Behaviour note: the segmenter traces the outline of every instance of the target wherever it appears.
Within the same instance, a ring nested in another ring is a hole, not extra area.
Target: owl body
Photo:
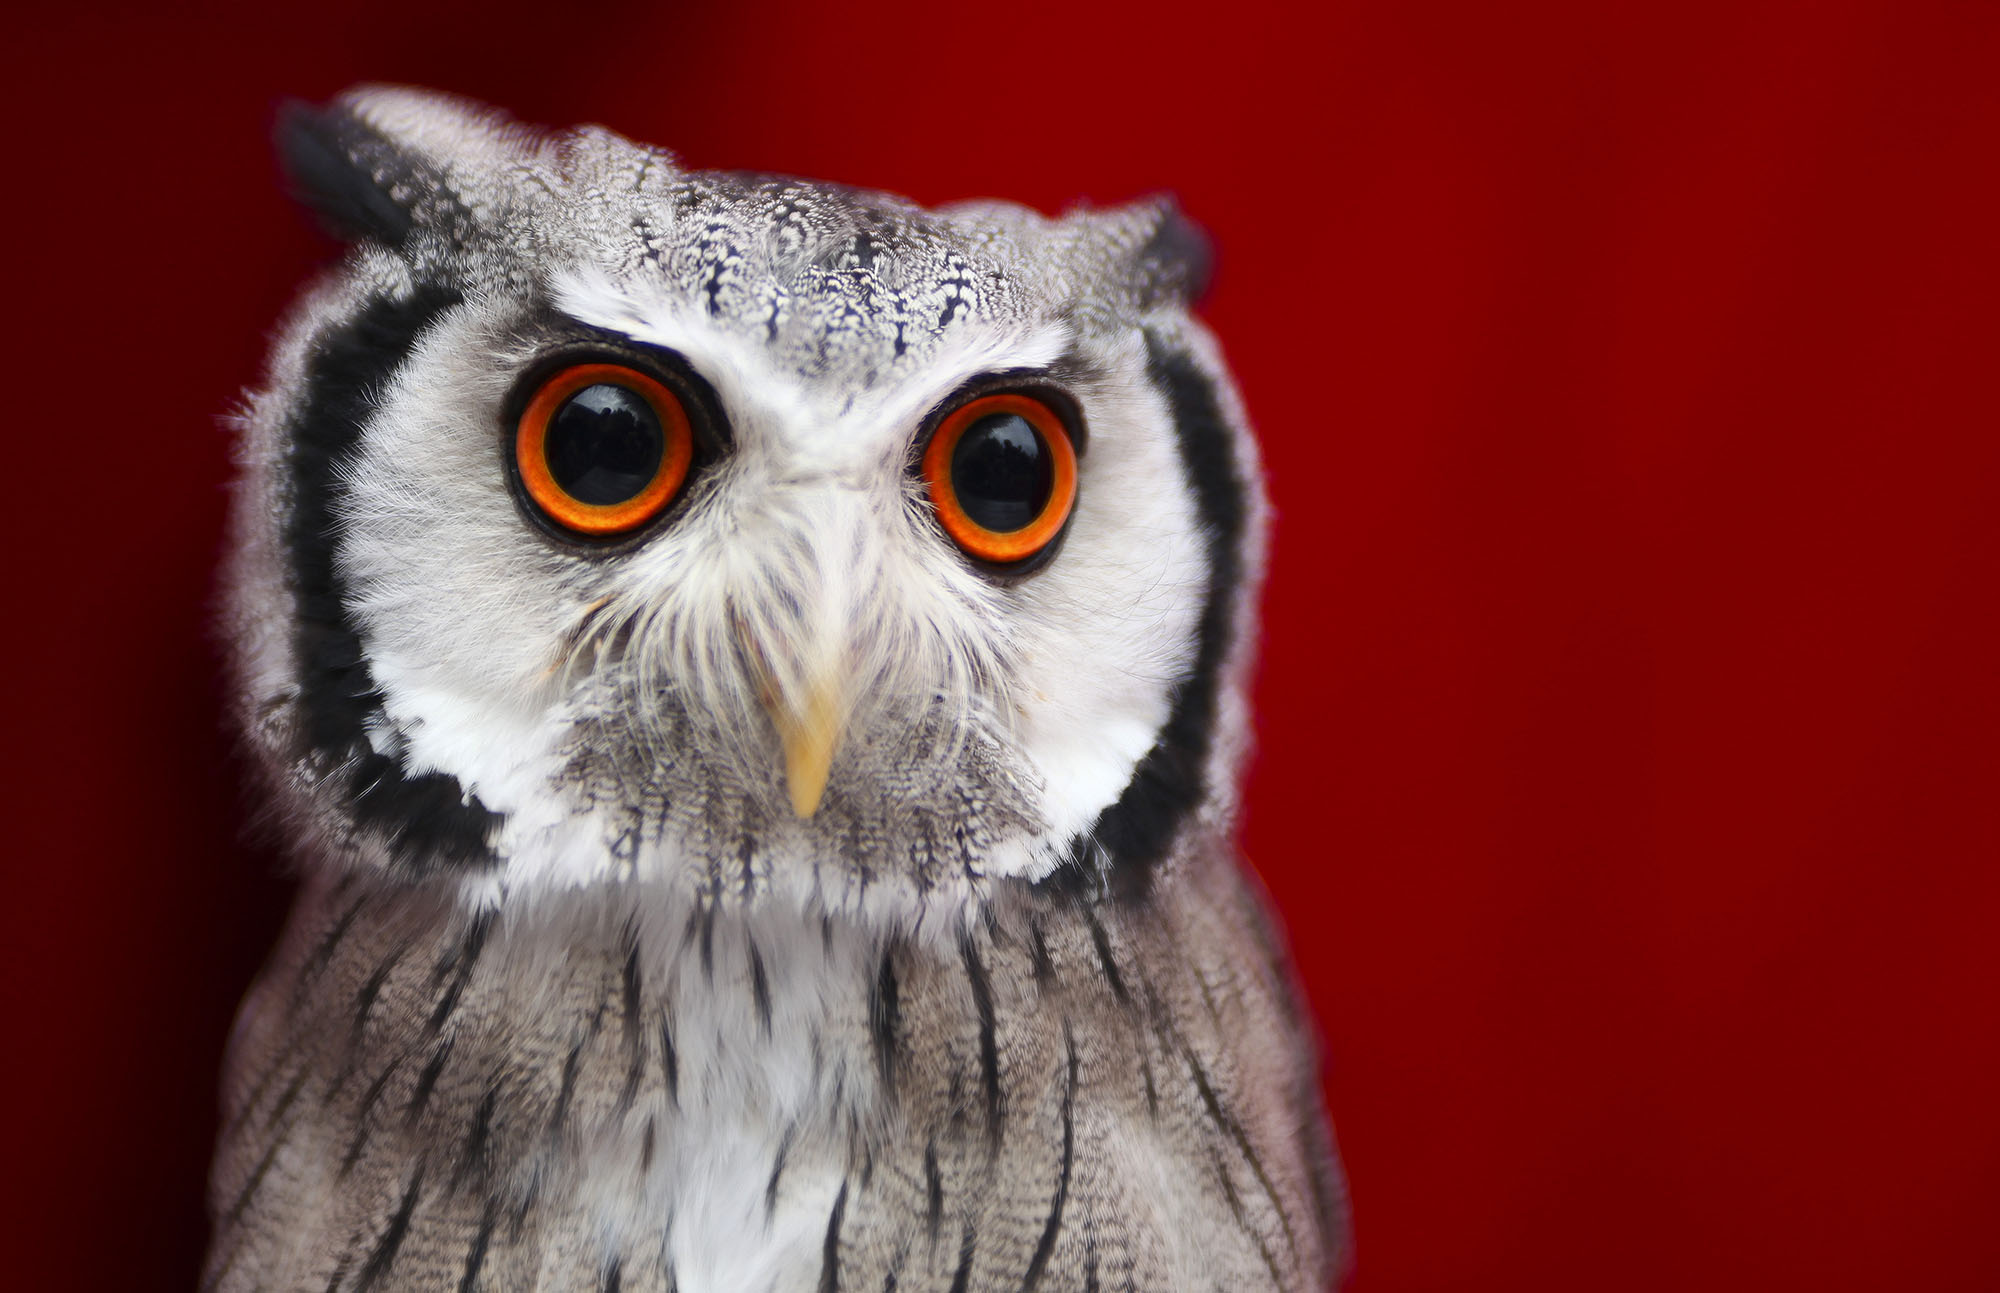
[[[1248,738],[1243,686],[1264,516],[1253,447],[1212,344],[1186,311],[1201,274],[1199,243],[1163,203],[1049,219],[998,203],[928,212],[894,198],[799,180],[684,171],[668,156],[593,128],[546,137],[436,95],[372,89],[288,118],[280,138],[299,195],[354,243],[344,263],[304,297],[246,414],[229,608],[243,726],[306,878],[288,933],[242,1012],[227,1064],[209,1288],[1021,1289],[1324,1288],[1343,1260],[1346,1208],[1282,951],[1233,853],[1236,778]]]

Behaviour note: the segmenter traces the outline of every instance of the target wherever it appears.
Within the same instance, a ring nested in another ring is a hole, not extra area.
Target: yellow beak
[[[799,818],[809,818],[815,813],[821,801],[843,724],[841,689],[833,678],[823,677],[813,682],[796,708],[766,691],[765,704],[780,736],[785,754],[787,787],[792,808]]]

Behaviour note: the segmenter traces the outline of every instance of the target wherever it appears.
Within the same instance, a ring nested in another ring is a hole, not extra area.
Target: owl
[[[296,195],[349,244],[341,262],[302,295],[242,413],[227,599],[237,721],[302,884],[285,934],[243,1007],[228,1050],[205,1288],[235,1290],[1162,1290],[1325,1289],[1345,1265],[1346,1196],[1319,1101],[1315,1049],[1277,932],[1232,843],[1250,724],[1245,692],[1267,518],[1255,448],[1214,342],[1188,312],[1205,276],[1204,242],[1164,200],[1050,218],[1003,202],[926,209],[881,193],[768,175],[695,171],[598,127],[544,134],[457,99],[371,87],[282,117],[279,150]]]

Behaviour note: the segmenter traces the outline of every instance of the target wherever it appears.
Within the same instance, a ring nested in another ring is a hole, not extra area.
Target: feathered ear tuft
[[[452,245],[471,236],[476,223],[460,186],[465,182],[485,186],[484,199],[494,200],[493,186],[508,164],[532,153],[540,137],[483,106],[445,94],[397,86],[360,86],[348,91],[323,108],[293,101],[281,106],[275,133],[280,161],[292,195],[338,238],[400,248],[418,231],[428,232]]]
[[[1086,246],[1095,245],[1094,255],[1143,308],[1193,304],[1209,289],[1214,256],[1207,236],[1181,213],[1177,202],[1170,195],[1161,195],[1102,210],[1082,210],[1070,214]]]
[[[1207,292],[1212,279],[1214,256],[1212,244],[1206,233],[1184,216],[1174,198],[1162,197],[1154,201],[1159,217],[1152,234],[1139,251],[1137,260],[1142,284],[1151,289],[1149,294],[1171,296],[1189,305],[1199,301]]]
[[[294,99],[280,106],[275,134],[280,163],[291,196],[316,216],[330,234],[345,241],[367,240],[393,247],[400,246],[414,224],[412,196],[425,168],[340,104],[321,109]]]

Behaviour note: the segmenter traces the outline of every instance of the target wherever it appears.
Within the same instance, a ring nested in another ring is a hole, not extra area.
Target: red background
[[[820,6],[424,6],[368,0],[282,18],[243,6],[175,18],[66,15],[59,5],[10,21],[0,72],[6,117],[7,722],[4,959],[8,1282],[16,1287],[187,1287],[204,1237],[200,1195],[223,1031],[283,909],[272,857],[239,842],[242,818],[204,630],[229,468],[217,415],[257,373],[265,331],[325,247],[278,197],[265,137],[273,100],[387,78],[453,88],[550,124],[597,119],[710,165],[792,171],[943,199],[1002,194],[1050,209],[1173,188],[1221,249],[1208,307],[1260,424],[1279,511],[1247,842],[1287,917],[1330,1055],[1328,1090],[1351,1175],[1359,1242],[1354,1291],[2000,1288],[2000,754],[2000,540],[2000,8],[1989,4],[1340,4],[1308,16],[1252,6]]]

